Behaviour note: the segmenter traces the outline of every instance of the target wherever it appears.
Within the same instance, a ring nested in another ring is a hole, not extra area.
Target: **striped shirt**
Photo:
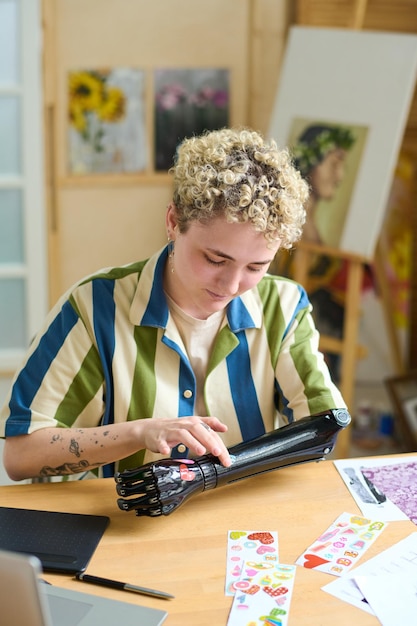
[[[67,292],[50,312],[43,328],[32,343],[22,369],[17,373],[9,395],[0,413],[0,437],[8,437],[30,433],[41,428],[54,426],[82,428],[150,417],[179,417],[193,415],[197,394],[195,377],[179,332],[171,315],[163,288],[163,274],[168,252],[166,247],[148,260],[122,267],[105,269],[79,282]],[[295,419],[345,405],[340,393],[332,381],[322,355],[318,350],[318,333],[312,320],[310,303],[302,287],[289,279],[265,274],[257,286],[236,298],[229,304],[209,358],[203,394],[207,415],[214,415],[228,425],[228,433],[220,434],[228,447],[243,440],[249,440]],[[144,463],[144,451],[139,451],[118,463],[118,471]]]

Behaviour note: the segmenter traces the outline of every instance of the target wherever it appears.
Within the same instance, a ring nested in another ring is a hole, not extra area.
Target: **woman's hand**
[[[188,416],[179,418],[154,418],[136,421],[141,430],[140,438],[143,442],[145,448],[153,452],[169,456],[171,449],[181,443],[185,445],[195,456],[200,456],[206,453],[210,453],[219,458],[220,462],[226,467],[231,465],[230,455],[225,445],[217,433],[227,431],[227,426],[215,417]]]

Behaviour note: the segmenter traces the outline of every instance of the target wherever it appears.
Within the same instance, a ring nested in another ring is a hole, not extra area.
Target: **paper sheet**
[[[407,515],[387,497],[381,499],[381,494],[376,494],[372,492],[362,473],[362,468],[375,468],[403,463],[417,462],[417,456],[412,456],[403,461],[398,458],[375,458],[371,457],[364,459],[350,459],[334,460],[333,462],[340,475],[360,509],[364,516],[374,518],[376,517],[382,521],[387,521],[408,520]]]
[[[417,531],[395,544],[372,559],[359,566],[344,576],[333,581],[321,588],[326,592],[359,608],[372,614],[376,614],[371,603],[367,601],[364,594],[355,581],[356,577],[367,577],[389,576],[393,580],[401,576],[405,576],[412,580],[417,581]],[[397,606],[397,610],[407,611],[413,609],[415,598],[406,594],[407,598],[402,600],[402,607]],[[416,623],[416,615],[415,612],[412,621],[397,619],[395,626]],[[386,597],[394,604],[398,604],[395,596],[392,592]],[[371,599],[375,602],[374,591],[371,591]],[[379,609],[383,611],[383,607]]]
[[[417,462],[412,462],[408,461],[376,467],[362,468],[362,473],[365,479],[372,483],[377,489],[381,491],[415,524],[417,524]]]
[[[378,574],[367,576],[355,576],[355,581],[366,600],[383,626],[389,626],[410,625],[416,623],[417,619],[417,578],[412,579],[409,574],[398,574],[378,573]]]

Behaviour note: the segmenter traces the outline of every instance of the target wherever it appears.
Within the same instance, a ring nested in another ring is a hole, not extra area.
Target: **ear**
[[[169,238],[173,240],[175,239],[175,235],[177,231],[177,216],[175,203],[171,202],[167,207],[166,218],[166,224],[167,234]]]

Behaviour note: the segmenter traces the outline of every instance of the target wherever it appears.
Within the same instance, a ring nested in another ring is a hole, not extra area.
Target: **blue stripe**
[[[166,298],[163,289],[163,276],[168,253],[166,248],[160,255],[155,268],[153,282],[149,299],[146,309],[141,321],[141,325],[151,326],[165,328],[167,323],[169,313]]]
[[[310,303],[308,297],[308,296],[304,288],[300,285],[298,285],[298,289],[300,296],[299,301],[295,310],[295,315],[297,315],[300,310],[308,307]]]
[[[285,397],[279,384],[278,381],[275,381],[275,387],[277,395],[281,401],[282,405],[281,406],[277,400],[275,403],[276,407],[279,412],[287,418],[288,423],[292,423],[294,420],[294,414],[293,410],[289,408],[288,403],[289,405],[289,400]]]
[[[12,436],[28,433],[31,419],[31,412],[29,408],[50,366],[68,335],[79,319],[70,303],[66,302],[41,339],[37,348],[29,358],[27,364],[21,371],[13,387],[9,406],[12,417],[7,418],[5,436]]]
[[[246,337],[245,333],[242,331],[236,334],[239,340],[239,346],[230,353],[226,359],[233,402],[238,419],[243,440],[246,441],[257,437],[265,433],[265,429],[250,368],[250,356]]]
[[[297,285],[299,294],[299,300],[288,325],[287,326],[283,335],[283,339],[285,338],[290,328],[293,323],[295,318],[301,310],[306,310],[310,303],[307,294],[305,290],[301,285]],[[277,383],[275,384],[282,402],[282,407],[277,407],[280,411],[287,419],[288,423],[292,423],[294,420],[294,414],[293,410],[288,407],[289,400],[285,397],[279,384]]]
[[[178,398],[178,418],[194,415],[194,404],[196,396],[196,382],[194,373],[186,356],[176,343],[164,336],[161,341],[175,351],[180,357],[179,380],[178,389],[179,393]],[[188,447],[185,451],[179,452],[178,449],[178,445],[171,450],[171,458],[186,458],[188,455]],[[190,398],[185,398],[183,392],[188,389],[192,391],[192,394]]]
[[[291,318],[283,334],[283,339],[285,338],[296,317],[301,310],[305,310],[309,307],[310,303],[306,292],[304,288],[300,285],[298,285],[299,296],[300,296],[296,307],[295,308]]]
[[[105,425],[114,423],[114,384],[112,368],[112,364],[115,348],[115,304],[113,296],[114,288],[114,280],[96,279],[92,281],[93,315],[94,331],[96,339],[104,374],[106,394],[105,401],[105,410],[101,423]],[[103,477],[114,477],[115,468],[113,463],[103,466]]]
[[[240,297],[236,297],[238,298],[233,299],[228,306],[227,311],[228,322],[230,327],[232,331],[236,333],[241,330],[247,328],[254,328],[255,324],[245,305]]]
[[[178,415],[180,417],[189,416],[194,414],[194,404],[196,393],[196,386],[195,377],[188,361],[181,360],[179,372],[179,392]],[[184,397],[183,392],[186,390],[192,390],[192,396],[188,399]]]

